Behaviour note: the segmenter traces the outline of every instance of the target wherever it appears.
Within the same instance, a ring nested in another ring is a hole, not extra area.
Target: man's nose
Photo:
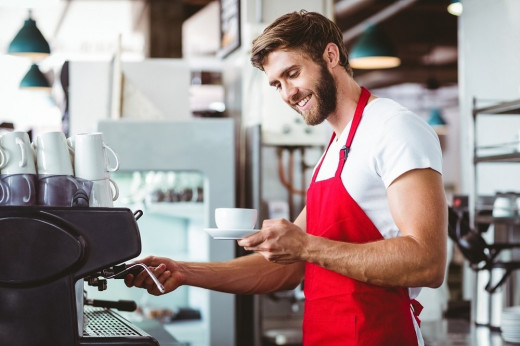
[[[285,102],[291,104],[294,102],[293,98],[298,92],[298,88],[294,86],[294,85],[290,83],[286,83],[283,87],[282,93],[282,97]]]

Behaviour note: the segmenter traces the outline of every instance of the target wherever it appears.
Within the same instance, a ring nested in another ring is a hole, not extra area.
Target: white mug
[[[1,174],[36,174],[35,153],[29,139],[29,135],[23,131],[14,131],[12,132],[8,132],[2,135],[0,139],[0,144],[1,148],[5,154],[5,163],[1,169]]]
[[[113,179],[109,178],[104,179],[96,180],[91,181],[93,184],[90,196],[89,206],[94,207],[113,207],[113,201],[117,200],[119,194],[119,190],[117,185]]]
[[[68,144],[67,140],[63,132],[57,131],[52,131],[39,134],[33,143],[33,147],[36,152],[37,170],[39,175],[74,175],[73,166],[70,153],[72,149]]]
[[[119,169],[119,160],[117,154],[109,146],[104,143],[102,133],[97,132],[95,133],[82,133],[68,139],[68,144],[73,148],[74,156],[75,176],[81,178],[91,180],[98,180],[108,178],[110,172],[113,172]],[[114,159],[114,163],[111,165],[108,154],[109,152]]]
[[[255,227],[257,219],[257,209],[240,208],[215,208],[215,221],[218,229],[235,230],[239,230],[252,229]]]

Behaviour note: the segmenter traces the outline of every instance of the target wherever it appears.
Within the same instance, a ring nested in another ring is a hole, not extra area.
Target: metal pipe
[[[255,5],[256,3],[256,15],[257,23],[262,23],[263,21],[263,0],[256,0]]]
[[[348,42],[353,39],[362,34],[366,30],[367,26],[377,24],[393,16],[397,13],[408,7],[418,0],[400,0],[386,7],[386,8],[375,14],[349,29],[343,32],[343,41]]]
[[[334,11],[335,17],[344,17],[353,14],[363,8],[365,8],[373,3],[376,0],[340,0],[334,4]]]

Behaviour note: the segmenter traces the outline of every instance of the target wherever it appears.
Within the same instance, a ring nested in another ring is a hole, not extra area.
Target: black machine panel
[[[68,346],[84,344],[95,344],[98,340],[102,344],[130,344],[157,345],[156,341],[150,336],[117,336],[116,338],[82,337],[82,331],[78,331],[78,315],[76,301],[75,282],[91,274],[95,276],[101,270],[121,263],[139,255],[141,251],[141,242],[135,214],[125,208],[43,207],[35,206],[26,207],[6,206],[0,208],[0,282],[0,345],[12,345],[29,346],[46,344]]]

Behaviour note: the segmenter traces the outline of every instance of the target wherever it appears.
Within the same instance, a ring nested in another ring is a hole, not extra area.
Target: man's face
[[[277,50],[270,53],[267,57],[263,66],[266,74],[269,80],[270,85],[276,88],[285,102],[294,109],[301,114],[305,121],[309,125],[316,125],[321,123],[336,109],[337,95],[337,88],[333,77],[326,67],[325,62],[318,64],[305,54],[295,51]]]

